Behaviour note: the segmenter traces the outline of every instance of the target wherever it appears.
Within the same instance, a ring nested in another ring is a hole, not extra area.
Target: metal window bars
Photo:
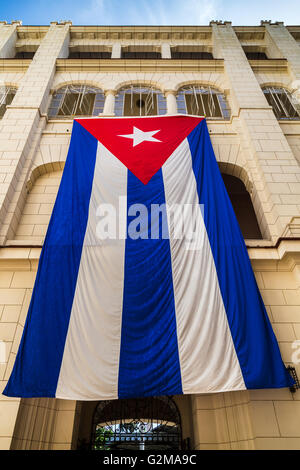
[[[203,115],[210,119],[230,119],[230,113],[225,96],[223,93],[209,86],[209,87],[189,85],[181,88],[178,93],[177,98],[178,113],[197,115]]]
[[[118,116],[145,116],[159,114],[159,115],[166,114],[167,110],[166,105],[166,100],[164,96],[160,91],[153,87],[146,87],[143,85],[130,85],[132,86],[125,87],[119,90],[115,100],[115,115]]]
[[[300,113],[298,108],[298,104],[296,100],[285,88],[269,87],[264,87],[263,91],[268,102],[273,109],[273,111],[277,119],[294,120],[300,120]]]
[[[151,109],[152,111],[154,108],[153,87],[148,91],[145,102],[145,115],[147,115],[151,113]],[[142,108],[140,106],[140,112]]]
[[[0,119],[3,117],[6,110],[7,105],[10,105],[16,93],[17,89],[14,87],[0,86]]]
[[[86,85],[68,85],[61,88],[54,94],[49,108],[48,115],[51,118],[58,117],[60,118],[79,115],[83,116],[97,115],[103,111],[104,103],[104,93],[98,88]]]

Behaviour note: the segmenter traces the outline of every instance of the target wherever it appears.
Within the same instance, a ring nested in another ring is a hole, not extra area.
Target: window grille
[[[96,116],[103,111],[105,97],[102,91],[98,88],[85,85],[68,85],[60,89],[54,94],[49,108],[48,115],[51,118],[58,117],[81,116]]]
[[[10,105],[15,95],[17,90],[15,87],[11,87],[1,86],[0,89],[0,119],[3,117],[6,110],[7,105]]]
[[[159,115],[166,114],[167,110],[166,105],[166,100],[163,94],[158,90],[152,87],[136,86],[132,86],[121,89],[116,96],[115,105],[115,116],[140,116]]]
[[[193,86],[185,86],[179,90],[177,97],[177,102],[178,112],[184,114],[188,114],[204,116],[211,119],[230,119],[230,112],[224,94],[211,87]]]
[[[275,115],[277,119],[295,120],[299,120],[300,118],[299,104],[296,100],[287,90],[283,88],[271,87],[265,87],[263,91],[268,102],[270,106],[272,106]]]

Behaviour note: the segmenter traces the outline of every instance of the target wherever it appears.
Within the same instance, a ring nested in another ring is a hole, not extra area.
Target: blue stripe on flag
[[[182,388],[178,349],[173,286],[170,248],[169,239],[162,238],[162,217],[159,222],[159,239],[150,239],[150,222],[148,215],[141,220],[149,223],[143,234],[149,238],[140,238],[135,240],[128,236],[126,240],[125,249],[124,289],[118,391],[119,398],[159,395],[182,394]],[[128,210],[134,204],[144,204],[150,214],[151,204],[165,204],[165,198],[162,172],[160,169],[152,178],[146,186],[128,170],[128,191],[127,198]],[[128,217],[128,228],[133,223],[135,216]],[[164,206],[163,216],[165,223],[167,218]]]
[[[204,219],[215,263],[221,292],[233,340],[245,383],[247,388],[275,388],[291,386],[293,382],[282,361],[278,345],[265,309],[252,269],[245,244],[228,195],[223,182],[213,151],[205,120],[203,120],[192,132],[188,137],[200,204],[204,204]]]
[[[36,397],[55,396],[76,284],[85,232],[88,218],[88,211],[93,179],[97,148],[97,140],[78,123],[74,121],[71,141],[66,164],[42,251],[34,289],[21,342],[11,377],[3,393],[8,396]]]

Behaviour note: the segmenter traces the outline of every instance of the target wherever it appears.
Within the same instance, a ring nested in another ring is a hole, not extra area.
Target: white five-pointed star
[[[145,132],[141,130],[136,127],[133,127],[133,134],[121,135],[119,135],[119,136],[131,139],[133,139],[133,147],[134,147],[145,141],[156,142],[162,142],[154,137],[152,136],[158,132],[160,131],[158,130]]]

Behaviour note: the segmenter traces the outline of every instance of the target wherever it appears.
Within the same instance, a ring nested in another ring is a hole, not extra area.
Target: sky
[[[252,0],[248,1],[242,0],[0,0],[0,20],[5,20],[9,22],[13,20],[22,20],[23,25],[48,25],[50,21],[71,20],[74,25],[208,25],[210,20],[229,20],[234,25],[259,25],[261,20],[284,21],[285,25],[300,25],[300,0]]]

